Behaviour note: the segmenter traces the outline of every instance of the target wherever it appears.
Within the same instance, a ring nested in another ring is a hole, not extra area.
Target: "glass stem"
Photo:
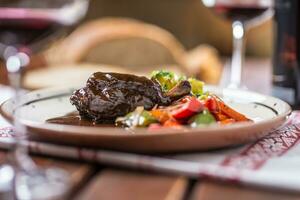
[[[8,73],[10,84],[13,88],[15,92],[15,108],[13,114],[13,121],[15,137],[15,143],[13,151],[13,158],[12,158],[14,163],[19,170],[29,171],[33,170],[36,166],[32,160],[28,155],[27,147],[24,146],[21,141],[25,141],[21,139],[26,136],[26,130],[25,126],[21,124],[19,119],[20,113],[18,109],[18,105],[20,104],[21,86],[21,81],[22,60],[18,55],[10,56],[7,60],[6,64],[8,71]]]
[[[231,63],[231,74],[229,87],[235,88],[239,88],[241,85],[242,69],[244,54],[244,39],[245,31],[244,24],[240,21],[234,21],[232,25],[233,43],[233,51]]]

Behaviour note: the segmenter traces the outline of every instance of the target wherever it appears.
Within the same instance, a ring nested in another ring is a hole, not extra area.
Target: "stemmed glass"
[[[26,129],[22,124],[20,118],[21,114],[17,108],[20,103],[20,93],[23,69],[29,64],[31,54],[44,48],[49,44],[49,42],[62,33],[69,27],[77,23],[86,13],[88,6],[88,0],[0,0],[0,53],[3,59],[6,63],[10,84],[15,90],[14,130],[16,135],[14,148],[11,155],[13,162],[9,165],[4,165],[0,167],[0,187],[4,185],[4,180],[8,181],[7,186],[11,185],[14,192],[13,198],[20,199],[62,199],[68,190],[69,182],[69,176],[64,170],[56,168],[50,168],[42,169],[38,167],[28,155],[27,149],[22,145],[26,134]],[[10,185],[8,175],[13,173],[13,183]],[[6,195],[5,198],[10,198]]]
[[[243,62],[244,56],[244,47],[245,33],[251,28],[261,23],[265,20],[270,18],[273,14],[273,0],[202,0],[203,4],[207,7],[214,11],[217,15],[220,15],[225,18],[231,21],[232,25],[233,45],[233,50],[231,62],[231,69],[230,82],[228,86],[230,88],[245,88],[245,86],[241,85],[242,69]]]

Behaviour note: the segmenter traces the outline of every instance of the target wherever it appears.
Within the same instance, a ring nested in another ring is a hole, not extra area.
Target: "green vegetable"
[[[181,75],[179,76],[172,72],[161,70],[157,71],[153,71],[151,74],[151,78],[152,80],[156,80],[159,83],[161,87],[163,92],[167,92],[170,90],[181,81],[186,80],[188,80],[191,86],[191,93],[196,96],[198,97],[202,95],[203,95],[203,88],[204,82],[201,81],[194,78],[188,78],[188,79],[184,76]]]
[[[151,79],[155,80],[160,84],[163,91],[164,92],[166,92],[172,89],[175,85],[181,81],[186,79],[186,77],[184,76],[179,76],[172,72],[161,70],[157,71],[153,71],[151,74]]]
[[[201,81],[194,78],[189,78],[188,80],[191,85],[192,94],[196,96],[201,96],[203,94],[203,90],[204,82]]]
[[[203,112],[194,116],[189,120],[189,124],[193,127],[197,127],[205,125],[208,125],[216,122],[215,118],[214,117],[208,110],[204,110]]]
[[[210,92],[206,91],[207,92],[203,92],[203,94],[199,96],[198,97],[199,100],[207,100],[207,98],[212,94]]]
[[[146,111],[143,107],[137,107],[135,111],[129,113],[124,117],[120,117],[116,119],[116,125],[120,125],[128,127],[146,127],[153,123],[155,123],[157,122],[156,118],[153,117],[150,112]]]

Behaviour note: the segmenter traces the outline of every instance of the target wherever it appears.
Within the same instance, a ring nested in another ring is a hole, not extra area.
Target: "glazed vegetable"
[[[182,123],[181,125],[178,121],[170,119],[166,121],[163,125],[163,127],[167,127],[180,128],[182,127]]]
[[[169,105],[156,104],[149,112],[142,107],[139,107],[134,111],[121,118],[116,119],[117,124],[129,127],[147,127],[152,130],[155,130],[166,127],[179,128],[183,128],[184,125],[188,125],[192,127],[200,127],[212,124],[218,124],[225,125],[243,121],[251,121],[245,116],[226,105],[221,99],[212,93],[203,91],[203,82],[193,78],[187,78],[183,76],[178,76],[171,72],[160,70],[162,71],[154,71],[151,76],[152,81],[154,81],[158,83],[165,95],[171,98],[174,96],[180,96],[180,99],[174,99]]]
[[[203,93],[203,87],[204,83],[201,81],[194,78],[189,78],[188,81],[190,82],[192,91],[192,94],[196,96],[201,96]]]
[[[146,127],[153,123],[157,122],[156,118],[152,116],[152,114],[148,111],[144,110],[144,108],[142,107],[137,107],[135,111],[129,113],[124,117],[120,117],[116,119],[116,125],[120,126],[131,127]]]
[[[149,112],[151,113],[153,117],[155,117],[157,121],[163,124],[165,122],[171,118],[170,113],[165,109],[155,109]]]
[[[235,119],[229,118],[224,120],[223,120],[219,122],[221,125],[226,125],[231,124],[237,121],[233,120]]]
[[[154,80],[159,83],[161,87],[163,92],[167,92],[170,90],[181,81],[187,79],[183,76],[179,76],[172,72],[161,70],[159,71],[153,71],[151,74],[151,79]]]
[[[208,97],[205,101],[205,106],[209,111],[213,113],[217,113],[220,112],[217,100],[216,99],[216,98],[209,96],[211,97]]]
[[[213,113],[213,114],[218,121],[223,121],[227,119],[228,119],[230,118],[226,115],[219,112],[217,113]]]
[[[176,119],[185,119],[192,116],[197,113],[202,111],[204,108],[204,104],[196,98],[195,97],[191,97],[187,102],[175,106],[170,108],[170,112],[171,116],[175,118]]]
[[[179,76],[175,74],[172,72],[161,70],[159,71],[153,71],[151,74],[151,79],[156,81],[161,85],[162,89],[164,92],[168,92],[170,90],[181,81],[186,80],[186,77],[184,76]],[[189,78],[187,79],[191,85],[192,90],[192,94],[196,96],[201,96],[203,93],[203,87],[204,83],[201,81],[194,78]]]
[[[196,115],[192,117],[189,121],[190,126],[193,127],[197,127],[205,125],[207,125],[211,124],[216,123],[216,120],[212,114],[206,109],[204,110],[203,111],[203,112]]]
[[[201,100],[207,100],[210,96],[211,95],[210,92],[206,91],[201,94],[203,95],[198,96],[198,99]]]
[[[177,100],[184,97],[184,96],[192,94],[191,93],[191,86],[189,82],[186,80],[184,80],[177,83],[174,87],[167,92],[164,93],[164,96],[168,97],[171,101],[172,103]]]
[[[234,119],[234,120],[239,122],[244,121],[252,121],[250,120],[242,114],[236,111],[225,104],[220,98],[216,97],[214,97],[216,101],[218,106],[217,106],[223,114],[227,115],[230,118]]]

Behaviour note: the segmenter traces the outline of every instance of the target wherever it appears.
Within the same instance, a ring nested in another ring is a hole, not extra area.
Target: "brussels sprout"
[[[156,80],[160,85],[162,89],[163,92],[166,92],[170,90],[181,81],[186,79],[186,77],[184,76],[179,76],[172,72],[161,70],[157,71],[153,71],[151,74],[151,78],[152,80]]]
[[[196,96],[201,96],[203,94],[203,90],[204,82],[201,81],[194,78],[189,78],[188,80],[191,85],[192,90],[192,94]]]
[[[197,96],[199,100],[206,100],[210,97],[211,93],[207,91],[205,92],[204,92],[199,96]]]
[[[172,72],[161,70],[157,71],[153,71],[151,74],[151,79],[157,81],[161,86],[163,92],[167,92],[170,90],[181,81],[186,80],[188,80],[191,85],[191,93],[196,96],[198,97],[202,95],[203,93],[203,87],[204,83],[201,81],[194,78],[188,78],[188,79],[184,76],[180,75],[180,76]]]

